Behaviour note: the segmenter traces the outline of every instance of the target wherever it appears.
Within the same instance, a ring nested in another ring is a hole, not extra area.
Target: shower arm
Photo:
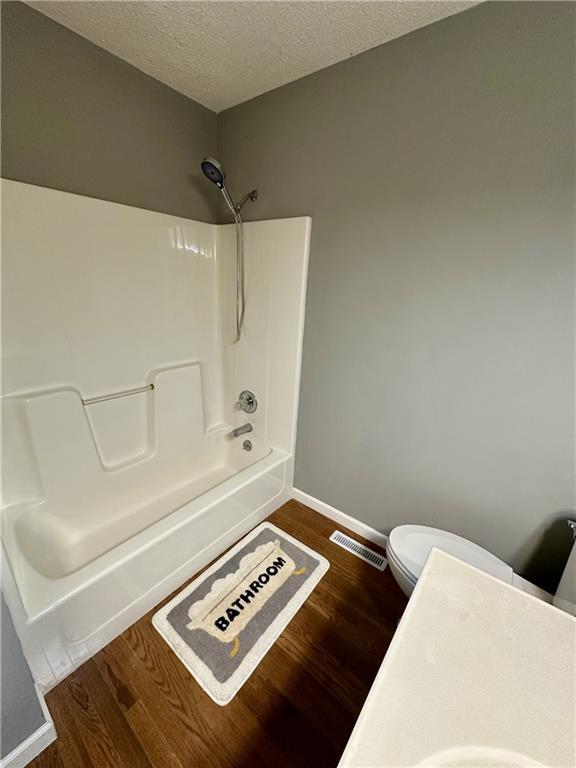
[[[256,201],[258,198],[258,190],[254,189],[244,195],[236,205],[234,203],[228,191],[227,187],[223,184],[221,191],[229,208],[233,215],[239,214],[244,206],[249,201]]]
[[[234,206],[234,210],[239,213],[246,203],[249,201],[255,202],[258,198],[258,190],[254,189],[244,195],[238,203]]]

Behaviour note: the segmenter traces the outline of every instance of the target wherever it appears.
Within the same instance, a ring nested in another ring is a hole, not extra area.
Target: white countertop
[[[575,618],[438,550],[433,550],[412,596],[341,759],[339,768],[397,767],[402,766],[483,766],[542,766],[569,768],[576,765],[576,624]]]

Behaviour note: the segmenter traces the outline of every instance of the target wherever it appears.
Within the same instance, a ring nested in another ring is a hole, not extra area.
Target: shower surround
[[[35,678],[46,691],[291,496],[310,225],[309,217],[246,224],[246,317],[243,338],[235,344],[235,242],[233,225],[212,225],[10,181],[3,181],[3,449],[2,539],[5,552],[3,587]],[[235,407],[240,391],[254,391],[259,408],[250,416]],[[248,435],[252,450],[244,450],[244,438],[230,438],[230,432],[248,421],[255,427]]]

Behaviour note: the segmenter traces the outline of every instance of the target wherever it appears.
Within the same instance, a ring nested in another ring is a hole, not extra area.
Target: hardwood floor
[[[336,524],[295,501],[290,501],[268,519],[330,560],[330,569],[230,704],[222,708],[211,701],[152,626],[151,619],[156,607],[50,692],[46,698],[59,738],[30,765],[34,768],[152,768],[309,768],[332,768],[336,766],[407,601],[387,569],[382,573],[327,540]]]

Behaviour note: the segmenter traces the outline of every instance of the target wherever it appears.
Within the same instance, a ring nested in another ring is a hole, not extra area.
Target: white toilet
[[[412,593],[432,548],[436,547],[480,570],[549,602],[553,602],[552,596],[516,574],[510,566],[485,549],[464,538],[443,530],[419,525],[402,525],[393,529],[389,536],[387,547],[387,559],[394,577],[405,594],[409,597]],[[576,582],[575,576],[576,568],[576,548],[574,546],[558,591],[569,583]],[[571,613],[575,613],[576,594],[563,598],[563,605],[554,599],[556,605]]]

